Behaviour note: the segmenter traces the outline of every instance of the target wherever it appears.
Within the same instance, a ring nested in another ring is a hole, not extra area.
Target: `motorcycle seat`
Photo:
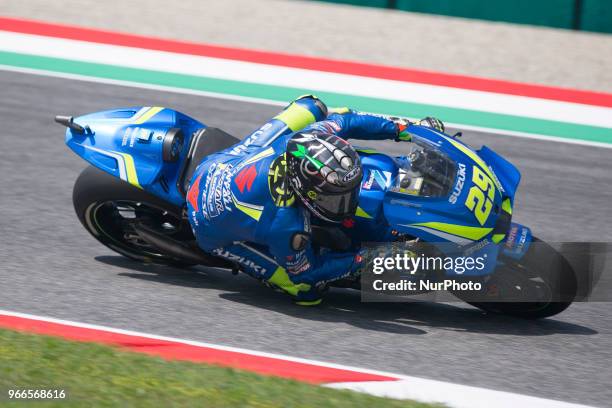
[[[197,167],[206,156],[232,146],[241,140],[218,128],[210,127],[206,127],[198,130],[194,133],[190,144],[188,153],[183,164],[181,172],[178,180],[177,185],[182,195],[185,196],[192,177]]]

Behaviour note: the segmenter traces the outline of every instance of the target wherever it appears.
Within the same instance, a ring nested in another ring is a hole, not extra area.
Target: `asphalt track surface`
[[[80,225],[71,206],[72,183],[86,164],[63,145],[63,129],[52,122],[54,114],[80,114],[113,107],[141,105],[172,107],[240,136],[247,133],[276,113],[278,107],[0,71],[0,213],[0,308],[90,323],[315,359],[598,406],[612,406],[612,303],[577,303],[558,317],[534,322],[486,315],[464,304],[405,303],[401,304],[363,304],[357,292],[334,290],[322,307],[304,308],[293,305],[286,295],[273,292],[245,276],[234,277],[224,270],[184,270],[136,263],[116,255],[98,243]],[[469,133],[463,139],[475,145],[487,144],[517,165],[524,175],[515,210],[515,219],[533,227],[536,234],[546,240],[585,240],[612,241],[612,217],[608,216],[612,199],[612,150],[503,136]],[[391,141],[368,144],[385,150],[402,148]]]

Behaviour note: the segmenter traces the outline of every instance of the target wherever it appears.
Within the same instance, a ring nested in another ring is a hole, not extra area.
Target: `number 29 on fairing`
[[[484,225],[488,218],[493,207],[493,202],[495,194],[495,186],[491,178],[484,173],[478,166],[473,166],[472,179],[474,184],[470,189],[465,202],[466,207],[473,212],[480,225]]]

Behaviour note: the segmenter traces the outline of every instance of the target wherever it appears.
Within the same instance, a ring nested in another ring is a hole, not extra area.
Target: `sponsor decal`
[[[371,113],[360,111],[353,112],[360,116],[369,116],[391,120],[395,119],[398,117],[393,117],[388,115],[384,115],[375,113]]]
[[[202,212],[205,218],[209,220],[218,216],[226,210],[231,211],[231,206],[232,200],[230,187],[233,174],[233,166],[223,163],[213,163],[209,169],[202,195]]]
[[[264,275],[267,271],[267,269],[257,264],[253,261],[242,256],[234,254],[229,251],[222,248],[217,248],[212,251],[214,255],[218,256],[237,263],[254,271],[259,274]]]
[[[244,193],[244,190],[250,191],[253,183],[257,175],[257,171],[255,165],[250,166],[246,167],[240,171],[234,179],[234,181],[238,188],[241,193]]]
[[[300,177],[291,177],[290,179],[292,184],[299,190],[301,190],[303,186],[299,178]]]
[[[196,230],[193,228],[195,227],[199,227],[199,223],[197,217],[197,212],[195,211],[191,211],[190,216],[190,217],[192,224],[191,228],[192,230],[193,235],[196,236]]]
[[[135,142],[137,135],[139,138],[141,133],[148,135],[152,133],[146,129],[136,127],[135,129],[130,127],[125,130],[122,140],[121,146],[125,148],[128,144],[128,139],[130,148],[134,147]]]
[[[389,187],[391,184],[391,179],[392,175],[391,172],[385,171],[381,172],[383,173],[386,185],[384,186]]]
[[[364,182],[362,187],[367,190],[370,190],[372,187],[374,183],[375,179],[375,170],[373,170],[369,172],[369,174],[368,179]]]
[[[516,258],[520,258],[524,253],[526,249],[527,239],[529,232],[529,228],[513,225],[507,235],[505,245],[505,249],[508,255]]]
[[[464,256],[470,256],[476,252],[481,250],[487,246],[490,242],[488,238],[485,238],[485,239],[467,248],[463,253]]]
[[[390,199],[389,204],[394,205],[398,205],[406,207],[417,208],[423,207],[422,206],[422,204],[411,202],[407,200]]]
[[[304,230],[306,233],[310,233],[311,231],[311,227],[310,212],[306,211],[302,211],[304,219]]]
[[[452,193],[448,200],[451,204],[455,204],[463,189],[465,183],[466,173],[466,165],[462,163],[458,163],[457,180]]]
[[[320,281],[315,285],[318,290],[324,290],[328,284],[349,277],[353,272],[349,269],[347,272],[339,276],[335,277],[331,279],[325,280]]]
[[[517,253],[522,253],[525,245],[528,231],[527,228],[522,228],[521,235],[518,241],[518,243],[516,249]]]
[[[121,146],[124,147],[127,145],[128,140],[129,136],[133,129],[128,127],[125,131],[122,139],[122,143]]]
[[[489,169],[498,188],[502,193],[505,193],[505,189],[503,188],[501,183],[496,174],[490,166],[488,166]]]
[[[311,190],[307,192],[308,197],[313,200],[316,200],[318,196],[316,192],[312,190]]]
[[[342,129],[339,124],[338,125],[335,121],[327,120],[311,125],[311,128],[315,129],[321,132],[335,134],[341,131]]]
[[[341,130],[341,128],[339,124],[334,121],[326,121],[325,123],[329,125],[335,132],[340,132]]]
[[[286,176],[287,168],[285,155],[280,155],[272,162],[268,171],[268,184],[270,193],[274,203],[277,207],[291,206],[295,200],[295,195],[290,187]]]
[[[189,189],[187,196],[187,201],[189,202],[196,212],[200,210],[199,209],[197,197],[198,197],[200,181],[202,177],[201,173],[192,184]]]
[[[507,235],[506,241],[505,244],[506,248],[511,249],[513,248],[515,243],[518,231],[518,226],[512,226]]]
[[[347,182],[355,178],[360,172],[360,166],[354,166],[349,172],[344,175],[342,179],[344,181],[342,182]]]
[[[272,123],[266,123],[260,128],[249,136],[243,140],[243,142],[232,149],[229,153],[233,155],[239,155],[246,151],[250,146],[255,144],[262,135],[262,134],[268,130],[273,126]]]
[[[311,265],[306,255],[306,252],[303,250],[294,255],[291,260],[288,259],[286,263],[286,268],[289,273],[294,274],[299,274],[309,269]]]
[[[391,184],[391,178],[392,174],[390,172],[384,171],[382,173],[378,170],[370,170],[366,181],[362,184],[362,188],[370,191],[373,187],[378,186],[377,190],[383,190]]]

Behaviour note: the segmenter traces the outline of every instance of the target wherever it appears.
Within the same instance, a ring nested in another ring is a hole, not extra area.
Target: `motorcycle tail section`
[[[93,165],[139,188],[146,190],[167,201],[180,206],[184,201],[184,197],[177,185],[181,180],[182,168],[194,132],[205,125],[177,111],[161,107],[133,107],[99,112],[74,118],[65,116],[55,117],[57,122],[67,127],[65,142],[75,153]]]

